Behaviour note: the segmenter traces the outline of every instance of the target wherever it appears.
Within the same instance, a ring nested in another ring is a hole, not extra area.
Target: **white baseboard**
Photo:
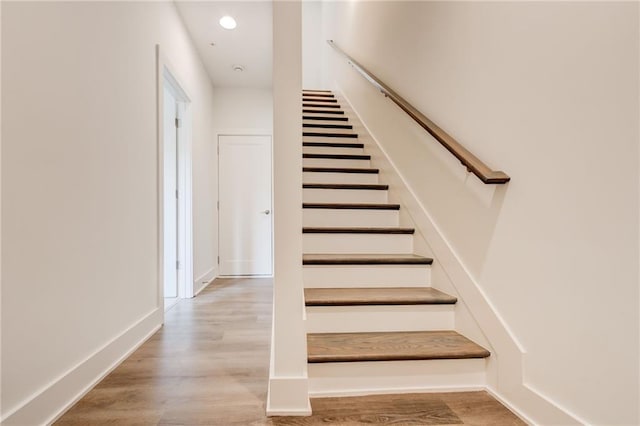
[[[588,425],[589,423],[570,411],[564,407],[559,406],[556,402],[546,396],[541,392],[532,388],[525,383],[519,391],[518,397],[512,398],[490,386],[485,390],[493,397],[505,406],[526,423],[532,425],[558,425],[569,426]],[[535,413],[535,419],[526,414],[528,413]]]
[[[507,408],[523,421],[529,425],[535,425],[536,423],[518,408],[502,395],[494,389],[488,386],[485,390],[494,398]]]
[[[193,286],[194,290],[194,297],[198,295],[202,291],[209,285],[213,282],[213,281],[218,275],[216,266],[214,266],[204,274],[194,280]]]
[[[37,425],[52,424],[150,337],[161,327],[163,318],[163,309],[156,308],[136,322],[102,347],[55,380],[34,394],[18,407],[7,414],[2,420],[2,425]]]
[[[466,392],[482,391],[487,389],[483,386],[467,386],[463,387],[425,387],[401,389],[372,389],[364,391],[358,390],[351,391],[321,392],[313,392],[309,394],[311,398],[351,397],[374,395],[403,394],[418,393],[443,393]]]
[[[266,411],[267,416],[308,416],[312,413],[308,392],[308,377],[270,377],[269,384]]]

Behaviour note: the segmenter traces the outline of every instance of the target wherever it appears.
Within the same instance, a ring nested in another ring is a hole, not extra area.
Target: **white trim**
[[[178,304],[178,303],[181,299],[178,297],[174,297],[176,298],[164,298],[164,311],[165,313]]]
[[[196,296],[212,283],[218,275],[216,265],[210,269],[206,273],[202,275],[193,282],[194,293],[194,297]]]
[[[0,242],[2,241],[2,220],[1,218],[2,216],[1,211],[2,213],[1,178],[2,175],[1,170],[1,165],[0,167]],[[2,256],[1,251],[2,244],[0,243],[0,308],[2,305],[2,272]],[[0,102],[0,166],[2,163],[1,159],[2,147],[2,130],[1,132],[2,124],[2,119],[1,106],[2,102]],[[2,328],[0,326],[0,359],[2,352],[2,337],[1,339],[2,332]],[[0,0],[0,24],[2,21],[2,3]],[[0,385],[0,414],[1,412],[1,402],[2,400],[1,395],[2,391]],[[2,99],[1,92],[2,94],[1,83],[2,79],[0,78],[0,99]],[[0,379],[2,376],[2,366],[0,362]],[[0,56],[0,77],[2,69],[1,62],[1,54]],[[0,47],[1,45],[1,39],[0,41]]]
[[[180,298],[189,298],[194,297],[193,274],[193,213],[192,209],[193,203],[192,172],[192,121],[191,104],[178,98],[179,102],[178,107],[178,115],[184,124],[178,129],[179,166],[178,171],[178,190],[181,195],[178,200],[178,210],[179,224],[178,234],[179,238],[179,259],[181,267],[178,273]]]
[[[162,309],[155,308],[100,348],[70,369],[33,394],[2,418],[2,425],[36,425],[53,423],[128,357],[160,328],[163,315]]]
[[[266,412],[267,416],[308,416],[312,413],[308,390],[308,378],[305,376],[293,377],[270,377],[267,397]]]
[[[298,409],[294,407],[293,408],[283,409],[281,411],[269,408],[269,403],[267,403],[266,413],[267,417],[282,416],[296,417],[301,417],[310,416],[312,413],[311,406],[306,408]]]
[[[182,125],[178,131],[179,163],[178,190],[180,195],[178,205],[179,226],[178,231],[178,257],[181,267],[178,274],[179,297],[184,298],[194,297],[193,274],[193,223],[192,200],[192,130],[193,122],[190,98],[171,63],[160,46],[156,44],[157,67],[156,71],[157,83],[157,155],[158,231],[158,297],[157,306],[162,307],[164,303],[163,299],[164,291],[164,217],[163,213],[164,199],[164,147],[163,108],[164,104],[163,93],[165,82],[178,101],[178,115],[182,121]]]
[[[357,396],[376,395],[399,394],[422,393],[445,393],[464,392],[483,391],[488,389],[483,386],[466,386],[462,387],[458,386],[453,386],[451,387],[420,387],[400,389],[392,388],[388,388],[370,389],[365,391],[361,390],[345,391],[327,391],[309,392],[309,396],[312,398],[350,397]]]
[[[157,100],[156,111],[157,117],[156,121],[157,143],[156,149],[157,153],[156,165],[157,169],[156,175],[157,183],[156,187],[158,203],[156,207],[157,213],[157,268],[158,284],[156,306],[163,309],[164,303],[164,215],[163,209],[164,203],[164,180],[162,171],[164,168],[164,134],[163,125],[164,103],[164,65],[166,59],[161,51],[160,46],[156,44],[156,88]],[[164,324],[164,314],[162,321]]]
[[[467,305],[470,313],[492,346],[492,360],[496,365],[496,388],[491,388],[492,393],[500,396],[500,401],[510,401],[509,406],[530,424],[537,424],[530,419],[535,417],[540,424],[586,424],[568,410],[526,384],[524,360],[526,353],[522,346],[469,271],[466,266],[419,199],[398,168],[375,136],[364,122],[340,86],[336,83],[336,94],[340,94],[354,115],[351,119],[354,123],[362,126],[390,166],[389,178],[398,184],[393,187],[401,201],[402,207],[408,214],[417,229],[424,237],[433,257],[441,266],[460,296],[461,301]]]
[[[484,390],[495,399],[506,407],[524,422],[530,425],[535,425],[536,423],[524,413],[498,392],[494,389],[490,387],[486,387]]]

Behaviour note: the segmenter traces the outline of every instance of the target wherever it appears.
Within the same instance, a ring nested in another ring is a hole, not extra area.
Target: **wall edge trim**
[[[194,292],[193,294],[195,298],[199,294],[213,282],[218,276],[217,266],[213,266],[209,270],[199,277],[194,280],[193,284]],[[199,283],[204,283],[199,286],[198,288]]]

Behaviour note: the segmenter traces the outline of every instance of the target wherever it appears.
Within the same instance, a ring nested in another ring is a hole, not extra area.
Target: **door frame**
[[[177,133],[178,143],[178,239],[178,259],[180,266],[178,270],[178,298],[190,298],[194,296],[193,279],[193,225],[192,202],[192,129],[193,121],[191,105],[191,99],[177,75],[175,69],[159,45],[156,45],[157,66],[156,71],[157,99],[157,190],[158,250],[157,254],[158,266],[158,289],[157,308],[163,308],[164,302],[164,87],[167,86],[177,100],[177,113],[181,123]]]
[[[242,275],[222,275],[220,268],[221,238],[218,238],[218,248],[217,246],[218,256],[217,269],[220,277],[233,277],[258,278],[273,277],[275,270],[274,257],[275,259],[274,242],[274,214],[276,214],[273,210],[274,201],[273,174],[273,134],[266,131],[258,130],[253,132],[238,130],[234,131],[219,132],[216,134],[217,164],[217,204],[218,220],[217,235],[220,236],[220,216],[219,212],[220,204],[220,137],[229,136],[263,136],[269,138],[270,172],[270,194],[271,212],[270,216],[271,228],[271,274],[264,274],[260,275],[256,274]]]

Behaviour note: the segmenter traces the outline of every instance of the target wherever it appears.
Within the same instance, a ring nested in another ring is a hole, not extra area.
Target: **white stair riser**
[[[310,203],[314,202],[333,203],[387,203],[387,191],[383,190],[362,190],[340,189],[331,189],[303,188],[303,202]]]
[[[325,103],[331,105],[338,105],[339,103],[335,97],[321,96],[320,95],[311,93],[313,94],[303,94],[303,103]]]
[[[370,168],[370,160],[347,159],[343,159],[303,158],[303,167],[320,167],[343,168]]]
[[[334,108],[330,106],[328,108],[325,104],[314,102],[303,102],[303,110],[307,112],[303,112],[303,116],[310,113],[317,114],[321,116],[325,116],[330,115],[330,116],[339,115],[344,116],[344,114],[334,114],[337,112],[341,111],[341,108]]]
[[[318,154],[346,154],[357,155],[365,153],[363,148],[339,147],[335,147],[313,146],[303,146],[303,153]]]
[[[305,265],[303,269],[303,279],[305,287],[310,288],[353,287],[385,287],[394,286],[421,287],[430,285],[430,265]]]
[[[343,126],[353,126],[349,121],[335,120],[313,120],[303,119],[303,125],[314,126],[336,126],[334,125]],[[305,130],[315,130],[322,129],[325,127],[304,127]],[[341,129],[344,130],[353,130],[351,129]]]
[[[378,184],[378,174],[362,173],[337,173],[315,172],[303,172],[303,183],[332,183],[355,184]]]
[[[359,138],[332,137],[312,136],[303,136],[303,142],[312,142],[345,143],[363,143],[357,139]]]
[[[454,328],[454,305],[407,305],[377,306],[306,306],[306,321],[307,333],[364,332],[417,331],[432,330],[450,330]]]
[[[341,226],[388,227],[398,226],[399,222],[399,212],[396,210],[371,210],[327,209],[313,209],[305,208],[303,211],[303,225],[307,227],[337,227]]]
[[[312,234],[308,233],[303,235],[303,251],[306,253],[325,253],[346,254],[350,253],[359,254],[374,254],[379,253],[400,254],[411,253],[413,250],[413,234],[405,234]]]
[[[304,127],[303,131],[307,136],[304,136],[305,139],[311,137],[322,137],[326,138],[328,137],[333,138],[348,139],[352,139],[351,143],[359,143],[358,138],[348,136],[354,134],[353,129],[349,129],[323,128],[316,128]],[[310,133],[321,134],[327,134],[324,136],[308,136]],[[338,134],[341,136],[327,136],[330,135],[334,135]]]
[[[310,397],[397,393],[463,390],[477,390],[483,388],[486,384],[486,359],[458,359],[450,360],[381,361],[371,362],[321,363],[312,363],[308,364],[309,392]]]
[[[335,122],[329,123],[320,121],[313,120],[311,121],[303,121],[303,124],[311,125],[303,127],[303,132],[306,133],[314,132],[317,133],[324,133],[324,132],[332,134],[337,132],[343,134],[352,134],[354,133],[353,129],[349,128],[320,127],[310,127],[313,126],[323,125],[337,126],[350,125],[343,123]],[[351,139],[357,139],[356,137]]]

